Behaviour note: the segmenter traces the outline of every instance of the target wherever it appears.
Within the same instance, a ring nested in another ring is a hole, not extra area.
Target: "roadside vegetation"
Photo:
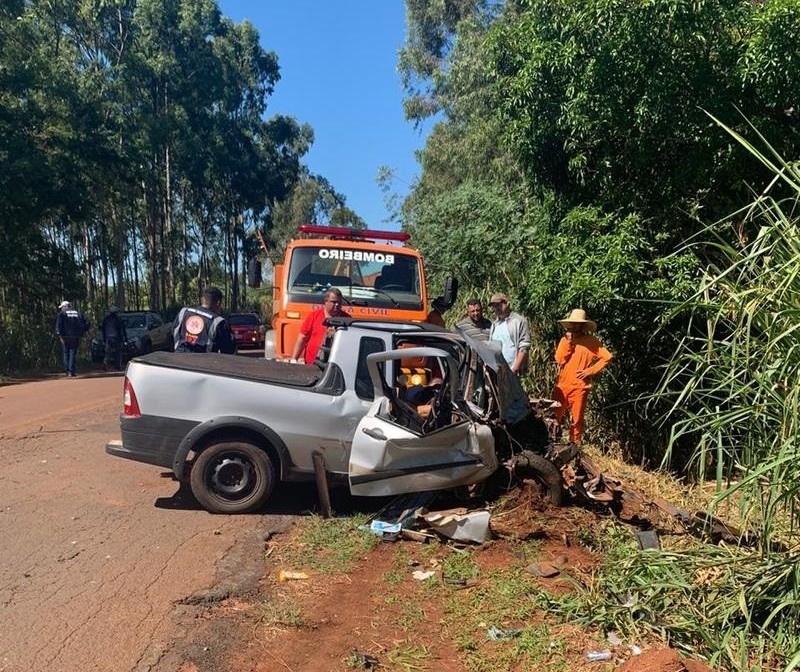
[[[222,15],[215,0],[120,0],[115,2],[10,0],[0,4],[0,272],[0,373],[14,373],[55,362],[58,350],[53,332],[57,304],[64,299],[73,301],[96,325],[112,303],[129,310],[152,309],[171,319],[181,304],[198,302],[201,287],[214,283],[223,289],[228,310],[262,310],[271,293],[247,291],[247,264],[260,253],[255,230],[261,229],[273,252],[300,222],[315,220],[360,226],[361,221],[327,179],[311,173],[302,161],[313,141],[313,128],[290,116],[269,114],[268,102],[280,80],[279,55],[260,45],[260,37],[250,22],[235,23]]]
[[[463,295],[506,291],[532,322],[535,340],[529,390],[548,397],[554,376],[551,361],[558,319],[578,305],[598,321],[604,343],[615,353],[615,361],[593,390],[589,441],[636,463],[673,470],[682,478],[713,486],[706,510],[735,517],[760,540],[754,549],[697,546],[609,555],[593,582],[573,595],[546,600],[566,620],[632,633],[649,631],[728,670],[788,670],[800,662],[796,628],[800,602],[796,574],[798,465],[798,271],[799,140],[797,51],[789,43],[800,35],[800,5],[795,1],[739,2],[660,0],[641,4],[612,0],[475,2],[437,6],[409,0],[409,37],[402,58],[408,92],[407,114],[420,122],[439,115],[422,156],[423,175],[400,213],[435,273],[464,269]],[[455,245],[438,245],[447,236]]]
[[[603,342],[615,353],[615,363],[596,381],[589,425],[590,439],[605,446],[616,445],[635,462],[659,466],[672,439],[673,465],[686,465],[695,446],[691,434],[672,435],[662,419],[669,406],[652,399],[675,349],[697,345],[683,339],[689,317],[675,308],[689,300],[720,260],[718,241],[737,249],[753,238],[760,226],[750,218],[733,217],[774,179],[770,169],[750,156],[715,118],[755,145],[760,132],[790,164],[800,149],[797,52],[793,45],[800,36],[800,7],[794,0],[738,1],[516,0],[500,3],[475,0],[442,4],[408,0],[408,37],[400,62],[407,89],[406,110],[410,120],[434,124],[420,157],[422,170],[418,184],[397,214],[422,249],[433,281],[458,270],[462,298],[504,290],[512,299],[514,308],[531,319],[534,344],[528,386],[538,396],[549,396],[554,378],[552,351],[560,333],[556,321],[578,306],[599,323]],[[707,246],[699,235],[712,222],[720,222]]]

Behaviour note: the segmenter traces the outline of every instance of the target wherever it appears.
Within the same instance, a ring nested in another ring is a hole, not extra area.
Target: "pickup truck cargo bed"
[[[134,360],[150,365],[195,372],[266,383],[302,387],[313,387],[320,379],[323,373],[318,366],[299,364],[293,364],[263,359],[212,353],[179,353],[156,352],[137,358]]]

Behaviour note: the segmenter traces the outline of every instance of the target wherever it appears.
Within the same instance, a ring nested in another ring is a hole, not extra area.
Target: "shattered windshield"
[[[390,253],[367,250],[346,249],[328,245],[317,247],[299,247],[294,249],[289,265],[288,290],[290,300],[305,303],[319,303],[323,292],[329,288],[336,287],[342,291],[346,304],[350,305],[422,310],[422,303],[419,262],[415,256],[405,254],[400,251]]]

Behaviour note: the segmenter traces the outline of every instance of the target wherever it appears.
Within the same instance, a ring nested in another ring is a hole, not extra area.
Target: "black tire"
[[[244,513],[261,508],[271,495],[275,481],[275,468],[270,458],[265,451],[250,443],[234,441],[211,444],[202,451],[194,461],[190,474],[190,487],[195,498],[207,510],[213,513]]]
[[[540,487],[541,493],[555,506],[561,506],[563,499],[562,477],[560,471],[547,458],[531,451],[525,450],[515,457],[514,466],[515,475],[522,479],[533,479]]]

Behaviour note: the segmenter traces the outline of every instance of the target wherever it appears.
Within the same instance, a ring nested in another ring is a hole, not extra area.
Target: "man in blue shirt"
[[[531,345],[530,329],[527,319],[510,309],[508,297],[501,293],[496,293],[491,296],[489,304],[497,318],[493,321],[490,331],[489,340],[499,342],[503,356],[514,374],[523,375],[527,369],[528,352]]]

